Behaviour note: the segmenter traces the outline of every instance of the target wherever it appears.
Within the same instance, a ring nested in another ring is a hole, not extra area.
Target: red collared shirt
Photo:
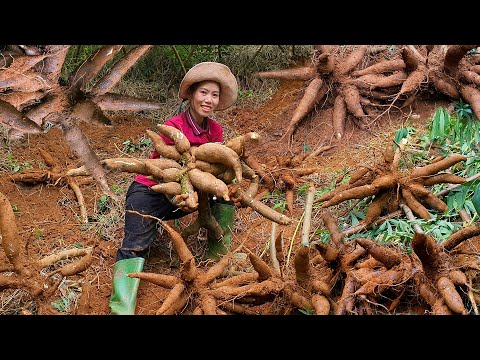
[[[202,127],[200,127],[193,119],[190,114],[188,108],[187,110],[178,115],[171,118],[165,122],[165,125],[173,126],[181,131],[190,142],[191,146],[198,146],[205,143],[214,142],[223,143],[223,130],[220,124],[212,118],[206,118]],[[150,186],[156,185],[157,183],[146,178],[146,176],[141,174],[137,174],[134,179],[134,181]],[[167,145],[173,145],[174,142],[162,134],[160,135]],[[159,155],[155,149],[149,158],[159,158]]]

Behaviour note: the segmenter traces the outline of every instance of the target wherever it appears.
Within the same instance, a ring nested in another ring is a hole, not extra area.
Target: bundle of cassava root
[[[467,156],[459,154],[454,154],[448,157],[441,156],[436,158],[429,164],[422,167],[410,169],[404,169],[400,168],[401,146],[395,152],[395,144],[393,135],[387,144],[383,157],[383,161],[376,164],[372,167],[368,166],[361,166],[351,174],[349,181],[316,199],[315,203],[322,202],[321,208],[327,208],[341,203],[348,200],[369,198],[373,199],[368,207],[365,218],[361,221],[363,225],[367,226],[374,222],[383,212],[390,213],[397,211],[402,203],[406,204],[415,214],[423,219],[430,219],[431,215],[427,207],[442,213],[447,212],[447,204],[438,197],[434,195],[428,187],[437,184],[443,183],[460,184],[467,180],[457,175],[441,171],[446,170],[458,163],[466,160]]]
[[[33,298],[46,300],[53,295],[63,278],[63,277],[75,275],[85,270],[92,264],[93,258],[93,250],[85,249],[67,249],[56,254],[50,255],[38,260],[32,259],[32,257],[27,255],[26,243],[19,235],[14,213],[10,202],[4,194],[0,192],[0,234],[2,248],[9,262],[0,265],[0,290],[7,289],[22,289],[28,292]],[[80,257],[79,259],[57,268],[45,275],[41,275],[41,270],[48,267],[53,266],[60,261],[76,257]],[[61,277],[56,279],[53,276],[60,273]],[[39,301],[39,306],[49,302]]]
[[[151,179],[159,183],[151,187],[154,191],[166,194],[171,197],[183,194],[189,195],[182,202],[175,204],[180,207],[186,206],[193,211],[198,209],[198,216],[195,222],[186,228],[182,234],[185,238],[197,232],[201,226],[211,231],[213,236],[218,239],[224,234],[211,214],[208,202],[209,196],[214,196],[229,201],[234,198],[237,204],[250,207],[264,217],[279,224],[285,225],[291,223],[292,219],[276,211],[255,198],[258,189],[259,177],[241,158],[245,152],[249,142],[259,140],[259,134],[252,132],[230,139],[226,144],[208,143],[197,146],[191,146],[189,141],[181,131],[171,126],[158,124],[159,132],[172,141],[174,145],[167,145],[160,135],[150,130],[147,133],[160,158],[151,159],[119,158],[105,159],[100,162],[106,169],[147,175]],[[66,172],[66,176],[90,175],[89,171],[83,166]],[[251,185],[245,190],[238,186],[229,188],[230,184],[240,184],[244,178],[249,180]]]

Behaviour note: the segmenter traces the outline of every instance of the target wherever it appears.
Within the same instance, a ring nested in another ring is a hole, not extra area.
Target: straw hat
[[[194,83],[209,80],[214,81],[220,84],[220,99],[216,110],[223,110],[233,105],[237,98],[238,85],[235,77],[227,66],[223,64],[215,62],[203,62],[195,65],[186,73],[180,85],[179,96],[182,99],[187,99],[188,91],[189,87]]]

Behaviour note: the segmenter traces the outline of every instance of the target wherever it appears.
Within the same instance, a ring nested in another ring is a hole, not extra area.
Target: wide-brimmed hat
[[[179,96],[182,99],[187,99],[188,91],[189,87],[194,83],[208,80],[217,82],[220,86],[220,99],[218,104],[216,110],[223,110],[234,104],[237,98],[238,85],[235,77],[227,66],[223,64],[215,62],[203,62],[195,65],[186,73],[180,85]]]

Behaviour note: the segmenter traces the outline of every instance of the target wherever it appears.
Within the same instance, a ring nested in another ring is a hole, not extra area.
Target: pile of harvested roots
[[[480,118],[480,57],[474,51],[478,45],[438,45],[416,46],[412,45],[394,46],[372,46],[364,45],[353,47],[326,45],[316,45],[310,63],[306,66],[288,69],[260,72],[256,74],[265,79],[303,80],[309,82],[292,116],[284,136],[291,143],[296,127],[317,107],[333,106],[332,124],[333,136],[337,139],[343,139],[347,118],[351,120],[358,129],[368,129],[383,115],[392,110],[408,109],[422,92],[432,90],[453,100],[461,99],[470,104],[475,114]]]

